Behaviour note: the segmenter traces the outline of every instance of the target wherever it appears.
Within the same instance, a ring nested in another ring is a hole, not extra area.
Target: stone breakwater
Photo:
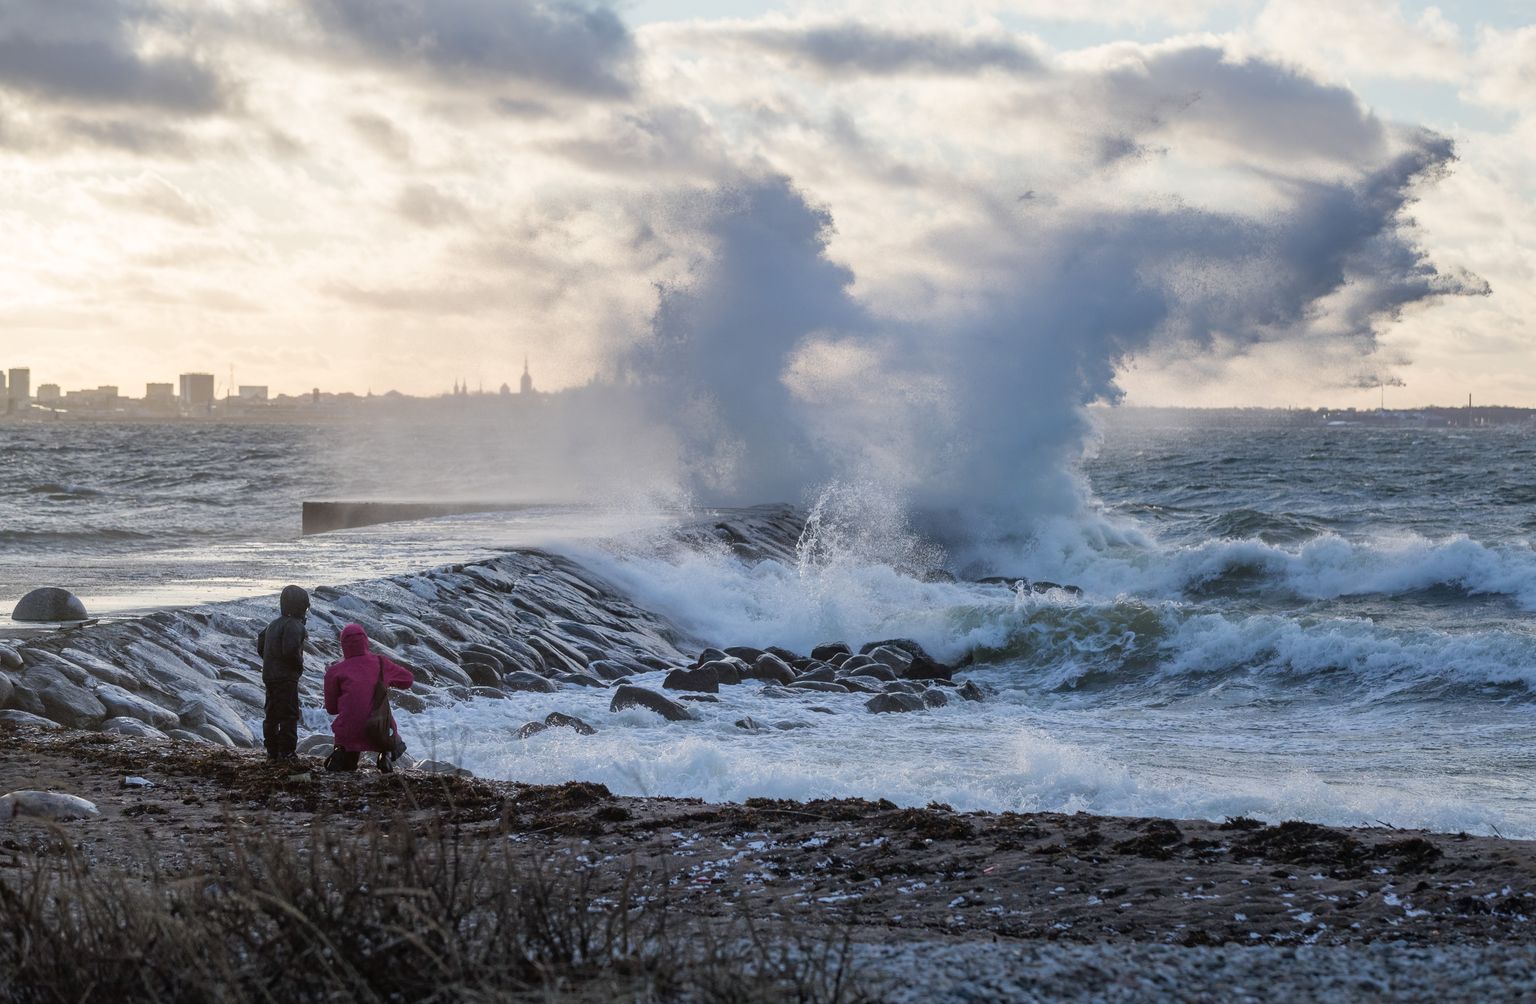
[[[953,671],[904,638],[864,645],[859,651],[835,642],[802,654],[779,648],[708,648],[663,618],[641,608],[592,573],[566,558],[535,550],[519,550],[488,560],[313,591],[302,699],[307,708],[322,704],[320,668],[340,657],[336,639],[347,622],[365,625],[377,650],[416,672],[416,686],[393,697],[398,707],[413,713],[520,691],[552,693],[573,687],[613,689],[610,712],[641,706],[679,724],[694,719],[686,702],[725,700],[735,687],[756,686],[763,695],[861,703],[871,713],[914,712],[984,695],[974,684],[956,685]],[[243,747],[258,746],[264,693],[253,637],[276,613],[272,597],[156,613],[143,618],[0,643],[0,722]],[[745,561],[791,561],[804,524],[787,507],[762,507],[675,530],[676,547],[726,547]],[[588,723],[553,715],[525,727],[525,733],[563,726],[590,731]],[[743,730],[794,727],[792,722],[763,723],[746,716],[736,723]],[[326,737],[316,735],[304,748],[315,751]]]

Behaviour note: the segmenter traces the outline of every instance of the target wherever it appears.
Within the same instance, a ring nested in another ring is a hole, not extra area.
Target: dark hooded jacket
[[[383,656],[372,653],[365,630],[360,625],[350,624],[341,631],[340,642],[344,658],[327,669],[324,679],[324,699],[326,711],[335,716],[332,724],[336,748],[354,752],[381,751],[380,746],[370,741],[366,734],[366,723],[372,711],[374,691],[381,679],[385,686],[403,689],[409,688],[414,682],[414,674]],[[397,736],[398,730],[391,716],[391,733]]]
[[[303,650],[307,635],[305,619],[310,603],[308,592],[295,584],[284,588],[280,596],[281,615],[258,634],[256,644],[258,654],[263,658],[263,680],[297,679],[303,672]]]

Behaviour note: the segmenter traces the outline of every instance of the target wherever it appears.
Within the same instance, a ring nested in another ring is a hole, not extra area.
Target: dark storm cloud
[[[0,88],[48,101],[83,106],[136,106],[189,115],[205,115],[228,108],[234,101],[233,87],[205,63],[187,53],[143,54],[135,46],[140,29],[153,25],[161,16],[150,7],[127,0],[7,0],[0,8]]]
[[[630,91],[630,65],[636,52],[633,36],[620,18],[609,8],[564,0],[306,0],[322,27],[373,61],[424,72],[451,82],[525,82],[570,94],[619,98]]]
[[[968,75],[987,69],[1026,74],[1041,72],[1043,62],[1034,50],[1008,35],[970,36],[948,32],[891,30],[853,21],[801,28],[762,27],[724,33],[722,37],[732,42],[785,56],[830,75],[895,75],[899,74]]]

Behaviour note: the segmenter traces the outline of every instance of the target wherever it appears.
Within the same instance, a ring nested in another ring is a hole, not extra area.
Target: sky
[[[950,402],[978,384],[990,406],[1029,386],[1043,347],[1071,341],[1076,397],[1152,405],[1408,406],[1476,401],[1536,407],[1536,4],[1523,0],[1460,0],[1432,5],[1392,0],[922,0],[791,3],[668,0],[4,0],[0,15],[0,368],[30,366],[33,384],[118,385],[126,395],[189,370],[274,390],[441,393],[462,378],[472,387],[516,384],[526,355],[541,390],[689,362],[679,329],[716,356],[703,381],[735,367],[797,400],[830,408],[873,386]],[[677,327],[679,296],[734,299]],[[779,317],[804,292],[805,316]]]

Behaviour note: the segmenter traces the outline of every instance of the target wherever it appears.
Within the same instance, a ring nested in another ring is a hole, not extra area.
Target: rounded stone
[[[17,604],[12,613],[12,620],[23,622],[55,622],[88,620],[88,614],[81,600],[69,591],[54,587],[43,587],[28,592]]]

